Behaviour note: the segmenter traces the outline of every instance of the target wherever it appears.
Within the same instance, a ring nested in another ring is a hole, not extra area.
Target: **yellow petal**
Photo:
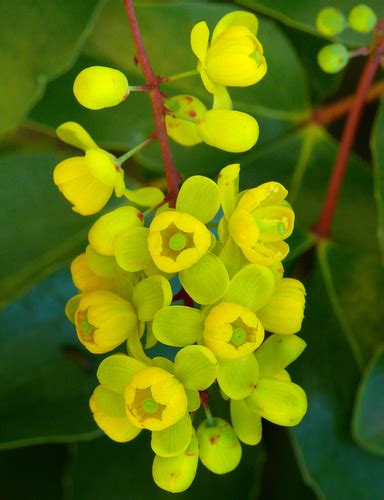
[[[65,122],[56,129],[56,133],[59,138],[64,142],[85,151],[91,148],[96,148],[98,147],[91,137],[82,126],[75,122]]]

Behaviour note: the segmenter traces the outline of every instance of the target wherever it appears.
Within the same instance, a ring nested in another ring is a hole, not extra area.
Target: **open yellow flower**
[[[216,96],[221,103],[229,100],[224,87],[231,86],[243,87],[253,85],[262,79],[266,73],[267,67],[262,46],[256,37],[258,25],[258,21],[255,15],[242,11],[235,11],[224,16],[218,23],[213,31],[210,43],[209,38],[210,33],[207,24],[203,21],[195,25],[191,33],[191,43],[192,49],[198,59],[198,71],[207,90]]]
[[[186,180],[180,190],[176,203],[176,209],[160,210],[155,216],[148,228],[142,227],[131,228],[120,234],[116,241],[115,252],[117,262],[126,271],[134,272],[148,269],[170,274],[178,272],[182,285],[189,295],[197,302],[201,304],[211,303],[220,298],[226,291],[229,281],[227,272],[222,262],[210,249],[215,240],[213,234],[207,229],[206,224],[214,218],[219,208],[219,194],[217,186],[212,180],[202,176],[193,176]]]
[[[73,146],[85,150],[85,156],[74,157],[63,160],[55,167],[53,175],[55,183],[66,199],[72,203],[74,211],[84,215],[95,214],[105,206],[115,191],[117,197],[123,196],[125,189],[123,170],[112,155],[98,147],[86,131],[78,124],[74,122],[66,122],[57,128],[57,134],[61,140]]]
[[[292,234],[294,223],[294,213],[286,198],[288,191],[278,182],[267,182],[255,188],[239,193],[239,174],[240,168],[238,164],[226,166],[219,174],[218,182],[224,214],[219,227],[219,236],[223,245],[222,260],[233,261],[238,248],[247,261],[267,266],[271,266],[284,259],[288,253],[290,247],[284,240]]]

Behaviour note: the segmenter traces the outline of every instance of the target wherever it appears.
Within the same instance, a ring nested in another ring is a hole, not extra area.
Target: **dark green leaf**
[[[383,460],[365,452],[354,443],[351,436],[350,423],[352,408],[360,373],[345,327],[346,318],[342,319],[339,311],[335,311],[333,300],[328,298],[329,292],[328,276],[323,271],[323,265],[319,262],[306,284],[308,300],[302,334],[308,345],[304,353],[295,363],[290,371],[294,381],[300,384],[308,394],[308,412],[299,426],[293,430],[296,448],[303,471],[327,499],[350,500],[360,500],[364,498],[380,498],[384,487]],[[325,244],[320,247],[320,252],[333,251],[333,245]],[[373,305],[369,300],[365,300],[367,318]],[[332,268],[332,273],[337,280],[338,268]]]
[[[67,300],[76,293],[71,282],[68,272],[60,271],[35,286],[30,293],[7,307],[0,315],[1,330],[0,373],[0,448],[9,448],[41,443],[71,441],[90,438],[100,434],[93,421],[88,405],[88,400],[96,383],[94,363],[97,363],[97,358],[90,358],[86,352],[80,348],[73,327],[64,315],[64,307]]]
[[[5,500],[50,500],[62,498],[62,475],[66,459],[66,447],[55,445],[39,446],[0,452],[0,466],[1,498]]]
[[[54,269],[58,264],[79,253],[86,239],[87,231],[91,223],[91,219],[72,212],[70,205],[59,192],[53,182],[52,174],[54,165],[62,159],[57,153],[22,152],[5,155],[0,159],[0,183],[2,187],[0,194],[0,228],[1,267],[0,274],[0,305],[5,303],[14,296],[20,294],[33,282]]]
[[[384,345],[376,353],[368,366],[360,383],[355,406],[353,422],[353,431],[356,441],[364,448],[373,453],[384,455]]]
[[[0,64],[2,71],[2,76],[0,82],[0,134],[15,126],[25,115],[42,95],[47,82],[67,70],[75,59],[97,15],[102,2],[97,0],[83,0],[79,2],[60,0],[14,0],[10,2],[1,2],[0,9]]]

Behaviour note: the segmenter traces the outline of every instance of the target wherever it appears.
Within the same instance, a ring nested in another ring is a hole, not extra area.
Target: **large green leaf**
[[[103,2],[98,0],[14,0],[10,2],[3,1],[0,5],[0,64],[2,71],[2,76],[0,82],[0,134],[15,126],[21,120],[43,93],[46,83],[69,68],[77,56]]]
[[[371,146],[374,163],[374,173],[375,195],[377,205],[378,221],[377,233],[383,257],[384,259],[384,101],[383,99],[377,113],[371,137]]]
[[[56,267],[61,262],[65,261],[81,251],[92,219],[75,214],[71,209],[70,205],[59,192],[53,182],[52,175],[54,165],[63,158],[56,153],[22,152],[4,155],[0,159],[0,204],[2,208],[0,212],[0,253],[1,257],[0,282],[0,306],[14,296],[22,293],[30,284]]]
[[[373,453],[384,455],[384,346],[378,349],[367,368],[359,387],[354,413],[353,424],[353,431],[356,441],[364,448]]]
[[[150,499],[157,500],[174,498],[173,494],[164,491],[157,487],[153,481],[151,470],[154,455],[150,447],[149,433],[145,431],[134,440],[125,444],[117,444],[105,438],[78,445],[77,455],[73,465],[72,478],[73,500],[104,500],[109,497],[115,500],[133,500]],[[242,461],[236,470],[228,474],[222,475],[215,475],[199,464],[195,480],[190,488],[186,492],[178,494],[177,498],[211,500],[213,493],[216,498],[235,498],[242,500],[257,498],[260,485],[263,454],[261,447],[244,447]],[[95,470],[102,471],[95,475]]]
[[[383,459],[365,452],[354,443],[351,435],[350,422],[355,393],[360,377],[359,365],[356,361],[346,326],[352,330],[347,312],[335,309],[334,297],[329,297],[330,286],[328,273],[324,271],[323,263],[324,253],[331,255],[336,250],[332,244],[322,243],[320,247],[320,256],[314,270],[306,284],[308,300],[302,334],[308,345],[304,353],[292,367],[291,373],[294,381],[303,386],[308,396],[308,412],[299,426],[293,430],[296,448],[304,474],[308,476],[327,499],[350,500],[360,500],[364,498],[381,498],[384,487]],[[331,273],[342,287],[343,273],[339,274],[340,259],[332,264]],[[369,298],[364,296],[364,288],[360,293],[360,298],[365,306],[365,314],[367,318],[371,312],[372,304]],[[366,336],[367,330],[353,332],[358,336]]]
[[[274,180],[284,183],[289,191],[288,200],[292,203],[296,214],[296,224],[301,230],[308,231],[319,216],[326,190],[331,169],[337,153],[338,143],[323,129],[315,125],[308,125],[272,144],[261,147],[244,156],[240,160],[242,168],[241,179],[243,188],[250,188],[263,182]],[[372,197],[372,174],[365,162],[353,154],[349,161],[347,173],[334,220],[332,239],[336,242],[345,244],[364,250],[377,252],[377,242],[375,236],[375,209]]]
[[[0,448],[9,448],[40,443],[70,441],[90,438],[99,434],[88,407],[88,399],[95,385],[95,365],[97,358],[91,358],[79,345],[73,327],[64,315],[64,303],[76,293],[70,279],[68,272],[60,271],[39,284],[29,293],[6,308],[0,315],[1,330],[0,373]]]
[[[50,500],[62,498],[62,477],[66,459],[66,447],[62,445],[46,445],[13,450],[4,451],[0,452],[0,466],[1,498],[5,500]]]
[[[313,0],[309,1],[297,0],[273,0],[273,3],[269,0],[235,0],[240,4],[277,19],[289,26],[321,36],[317,31],[315,26],[316,16],[320,9],[331,5],[336,7],[343,11],[346,16],[357,3],[356,0],[339,0],[333,3],[328,0]],[[371,35],[362,35],[351,30],[347,29],[339,35],[335,39],[353,46],[361,46],[365,44],[369,41]],[[370,7],[374,9],[379,17],[383,13],[381,0],[369,0]]]
[[[45,98],[33,111],[30,118],[35,124],[52,129],[65,120],[74,120],[84,125],[102,146],[118,149],[127,149],[134,146],[150,134],[154,128],[148,96],[133,92],[127,101],[117,107],[96,112],[84,109],[77,104],[72,94],[72,83],[78,71],[91,64],[104,64],[124,70],[132,84],[143,82],[140,70],[134,63],[133,58],[135,51],[124,9],[120,3],[110,1],[104,10],[86,47],[85,56],[79,60],[74,70],[51,84]],[[292,128],[309,113],[309,105],[307,83],[301,64],[287,37],[271,22],[260,20],[260,38],[265,46],[266,57],[268,62],[268,73],[261,83],[249,88],[231,90],[235,108],[253,114],[259,121],[261,132],[259,144],[271,140]],[[184,4],[147,4],[137,7],[138,18],[149,57],[157,73],[164,76],[192,69],[196,66],[196,60],[190,48],[189,37],[193,24],[204,19],[212,27],[226,13],[234,7],[228,4],[214,5],[199,3]],[[226,164],[236,160],[237,155],[221,152],[203,144],[189,149],[172,143],[175,162],[183,174],[216,172]],[[195,76],[163,86],[163,90],[171,95],[182,93],[190,93],[199,97],[209,106],[212,97],[205,91],[199,77]],[[137,157],[140,162],[148,167],[159,171],[163,170],[157,144],[153,144]]]

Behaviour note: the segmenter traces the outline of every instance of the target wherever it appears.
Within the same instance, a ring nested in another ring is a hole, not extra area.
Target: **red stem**
[[[379,36],[377,40],[376,48],[367,61],[360,77],[354,98],[353,105],[348,115],[342,136],[339,150],[333,168],[321,214],[317,222],[313,228],[313,232],[320,237],[325,238],[330,235],[332,221],[334,216],[336,206],[342,185],[347,166],[349,156],[353,143],[362,112],[364,107],[368,90],[374,78],[380,63],[384,50],[384,36]]]
[[[164,165],[168,188],[167,198],[174,205],[179,189],[179,184],[180,176],[173,162],[171,151],[165,124],[164,103],[164,99],[159,87],[159,81],[152,68],[145,50],[133,3],[133,0],[124,0],[125,7],[127,14],[133,38],[136,48],[136,58],[142,69],[145,81],[150,87],[148,94],[151,100],[155,127],[156,131],[156,137],[159,142]]]

